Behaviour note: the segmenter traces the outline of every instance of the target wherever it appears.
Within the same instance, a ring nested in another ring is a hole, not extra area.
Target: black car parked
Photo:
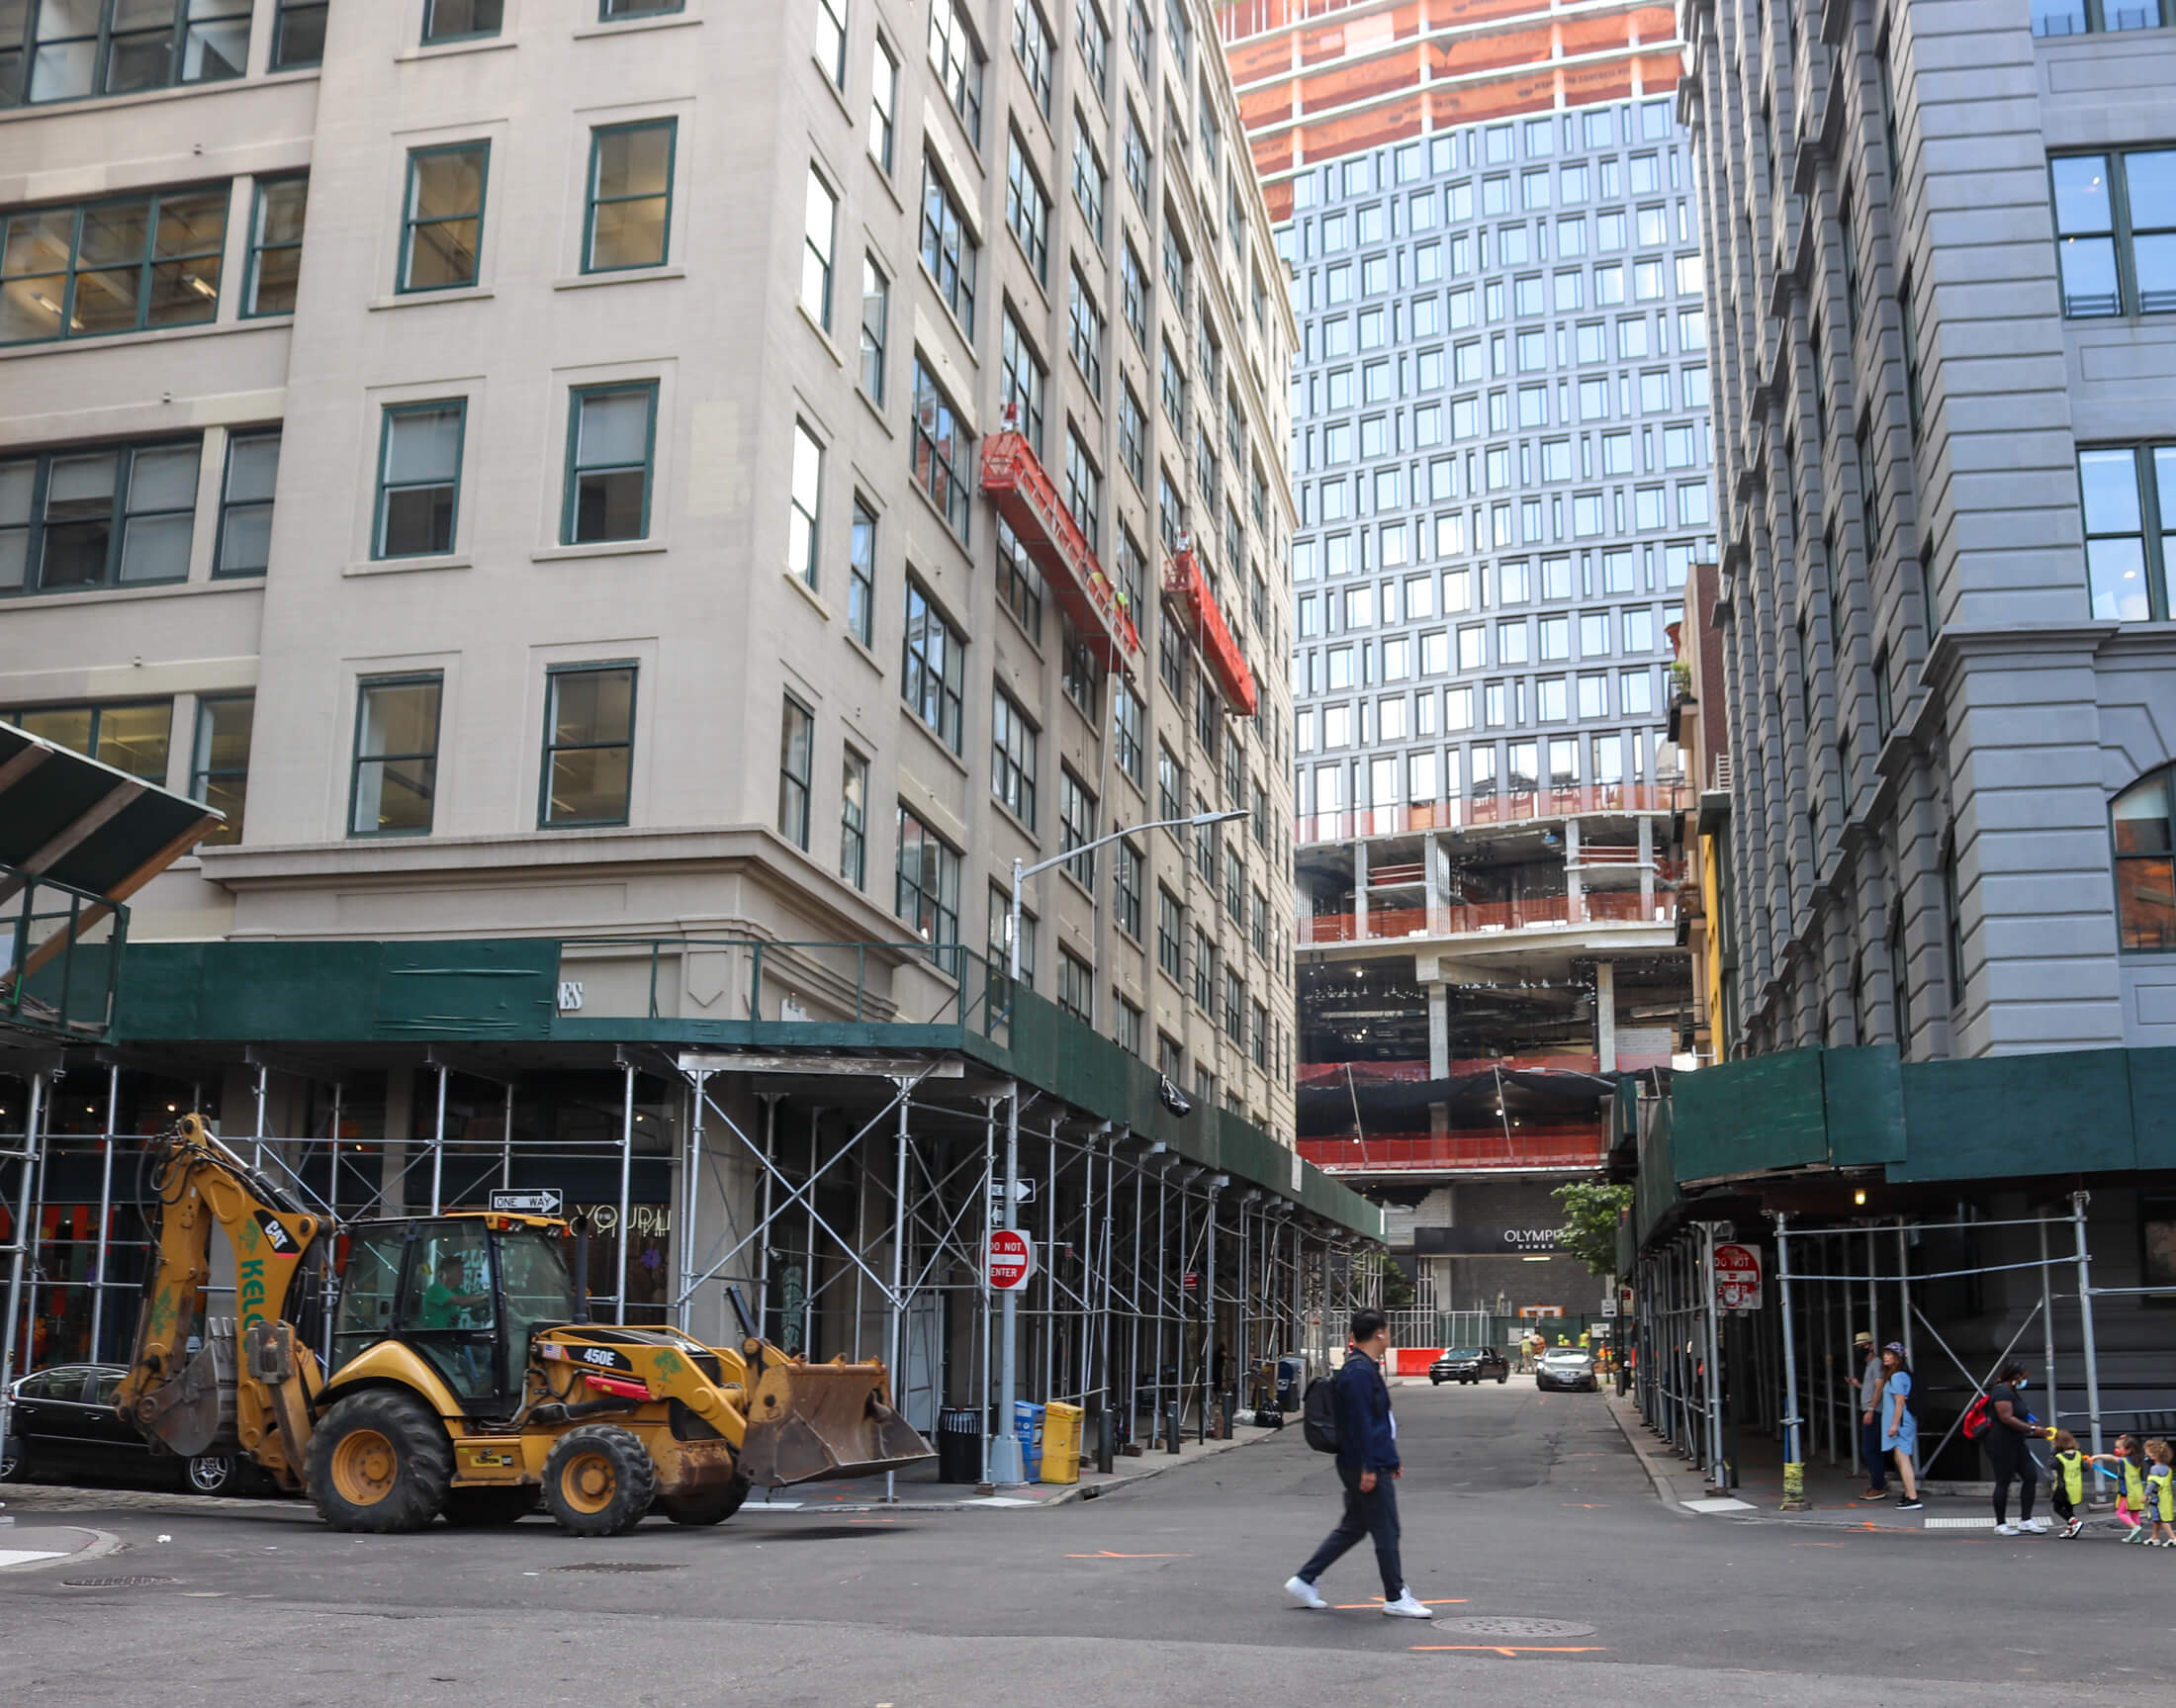
[[[119,1365],[79,1364],[50,1367],[24,1377],[13,1386],[6,1444],[0,1447],[0,1482],[27,1482],[71,1474],[182,1486],[207,1494],[237,1494],[259,1484],[247,1467],[230,1455],[206,1455],[186,1460],[151,1453],[146,1441],[114,1410],[114,1396],[127,1370]]]
[[[1504,1354],[1494,1347],[1447,1349],[1429,1368],[1430,1385],[1438,1386],[1447,1381],[1457,1381],[1463,1384],[1476,1384],[1491,1377],[1500,1385],[1507,1381],[1510,1366]]]

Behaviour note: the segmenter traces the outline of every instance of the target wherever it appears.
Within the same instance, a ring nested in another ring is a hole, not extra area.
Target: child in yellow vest
[[[2127,1432],[2116,1437],[2113,1453],[2093,1456],[2093,1464],[2112,1468],[2120,1479],[2115,1514],[2126,1530],[2122,1540],[2128,1543],[2146,1541],[2151,1533],[2141,1522],[2145,1501],[2145,1462],[2138,1437]]]
[[[2049,1430],[2052,1446],[2051,1497],[2055,1515],[2064,1522],[2057,1539],[2077,1538],[2083,1527],[2087,1492],[2093,1471],[2093,1459],[2081,1452],[2073,1433],[2062,1429]]]
[[[2176,1452],[2167,1440],[2156,1438],[2144,1442],[2144,1453],[2151,1463],[2146,1474],[2145,1499],[2147,1515],[2152,1520],[2153,1532],[2147,1546],[2176,1547]]]

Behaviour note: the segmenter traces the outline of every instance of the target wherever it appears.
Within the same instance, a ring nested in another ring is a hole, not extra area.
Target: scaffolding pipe
[[[2041,1219],[2038,1229],[2040,1258],[2041,1302],[2040,1305],[2043,1333],[2043,1352],[2050,1423],[2058,1423],[2061,1415],[2056,1371],[2049,1247],[2045,1220]]]
[[[1910,1289],[1907,1227],[1903,1217],[1898,1216],[1895,1223],[1900,1312],[1900,1338],[1905,1350],[1906,1367],[1916,1366],[1912,1323],[1913,1311]]]
[[[1781,1510],[1804,1510],[1804,1458],[1799,1415],[1799,1389],[1794,1332],[1788,1241],[1787,1212],[1775,1213],[1782,1361],[1785,1381],[1785,1414],[1781,1420],[1783,1433],[1783,1491]]]
[[[621,1138],[621,1161],[617,1226],[618,1264],[615,1308],[615,1323],[625,1324],[629,1272],[629,1220],[631,1206],[631,1171],[635,1082],[635,1067],[632,1061],[623,1061],[623,1115]],[[446,1076],[447,1070],[441,1065],[439,1081],[439,1135],[442,1146]],[[435,1214],[438,1195],[437,1163],[434,1155],[433,1201]]]
[[[895,1196],[890,1286],[890,1321],[888,1339],[887,1372],[891,1385],[891,1400],[895,1410],[904,1402],[899,1384],[902,1319],[909,1136],[910,1079],[894,1078],[898,1107],[894,1185]],[[896,1501],[895,1472],[886,1470],[884,1498],[888,1504]],[[813,1236],[811,1232],[811,1276],[813,1272]],[[811,1163],[814,1159],[814,1141],[812,1125]],[[804,1332],[804,1355],[808,1343]]]
[[[514,1083],[509,1079],[503,1089],[500,1172],[500,1185],[502,1189],[511,1189],[512,1134],[514,1112]],[[335,1155],[337,1148],[337,1135],[335,1131],[334,1145]]]
[[[1710,1481],[1720,1491],[1728,1492],[1730,1472],[1723,1464],[1720,1365],[1720,1322],[1714,1282],[1715,1224],[1703,1223],[1704,1251],[1699,1280],[1704,1298],[1705,1347],[1702,1401],[1705,1409]]]
[[[110,1248],[115,1137],[118,1127],[119,1064],[109,1064],[109,1081],[105,1128],[102,1150],[98,1245],[93,1259],[90,1342],[91,1358],[96,1361],[102,1360],[102,1319]],[[337,1169],[337,1141],[335,1136],[333,1165]]]
[[[984,1218],[981,1259],[975,1265],[979,1311],[978,1321],[981,1344],[981,1378],[977,1413],[980,1438],[981,1486],[992,1487],[990,1405],[992,1373],[991,1289],[988,1276],[988,1255],[995,1226],[995,1188],[996,1130],[995,1112],[999,1097],[985,1097],[985,1149],[982,1188]]]
[[[437,1069],[434,1129],[431,1150],[431,1214],[435,1216],[441,1214],[442,1169],[447,1094],[448,1069],[442,1062]]]
[[[677,1313],[679,1327],[684,1332],[692,1332],[693,1292],[697,1284],[695,1270],[695,1238],[699,1186],[705,1134],[704,1118],[708,1069],[692,1069],[693,1097],[682,1192],[681,1225],[678,1242],[681,1257]],[[510,1148],[512,1093],[509,1083],[507,1098],[507,1141]]]
[[[2089,1194],[2080,1190],[2072,1195],[2072,1219],[2075,1231],[2076,1252],[2091,1450],[2096,1455],[2104,1452],[2096,1341],[2085,1210],[2089,1200]]]
[[[1017,1487],[1025,1482],[1025,1460],[1013,1421],[1018,1393],[1018,1288],[1006,1289],[999,1303],[1000,1322],[998,1431],[992,1443],[992,1483]],[[1002,1227],[1009,1231],[1017,1231],[1019,1184],[1019,1137],[1020,1090],[1017,1080],[1009,1087],[1004,1176],[1002,1186]]]
[[[35,1178],[42,1145],[42,1126],[47,1084],[46,1070],[41,1069],[32,1074],[21,1156],[22,1175],[9,1254],[10,1264],[5,1330],[0,1335],[0,1437],[6,1434],[22,1332],[24,1292],[33,1218]],[[28,1347],[28,1354],[35,1357],[35,1347]]]

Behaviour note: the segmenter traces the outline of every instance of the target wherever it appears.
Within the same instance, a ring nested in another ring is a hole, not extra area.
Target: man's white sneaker
[[[2022,1527],[2032,1533],[2043,1535],[2048,1533],[2050,1529],[2050,1522],[2045,1517],[2037,1517],[2023,1521]]]
[[[1329,1606],[1314,1585],[1296,1574],[1286,1582],[1285,1588],[1302,1607],[1312,1610],[1323,1610]]]
[[[2013,1537],[2025,1533],[2023,1528],[2015,1522],[2005,1521],[1995,1526],[1995,1534],[2008,1537]]]
[[[1404,1590],[1400,1598],[1394,1601],[1386,1600],[1382,1606],[1383,1613],[1388,1616],[1426,1619],[1433,1618],[1433,1610],[1415,1599],[1408,1588]]]

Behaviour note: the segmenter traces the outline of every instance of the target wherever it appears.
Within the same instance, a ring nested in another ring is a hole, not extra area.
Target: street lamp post
[[[1015,1291],[1007,1290],[1000,1301],[999,1426],[991,1442],[990,1475],[993,1485],[1017,1485],[1025,1482],[1025,1462],[1013,1415],[1017,1393],[1018,1302]],[[1118,829],[1030,866],[1016,856],[1013,861],[1009,924],[1008,970],[1014,994],[1021,977],[1021,926],[1024,881],[1129,835],[1160,829],[1201,828],[1247,818],[1245,807],[1145,823]],[[1002,1225],[1007,1231],[1017,1228],[1019,1172],[1019,1101],[1017,1080],[1009,1105],[1003,1187]]]

